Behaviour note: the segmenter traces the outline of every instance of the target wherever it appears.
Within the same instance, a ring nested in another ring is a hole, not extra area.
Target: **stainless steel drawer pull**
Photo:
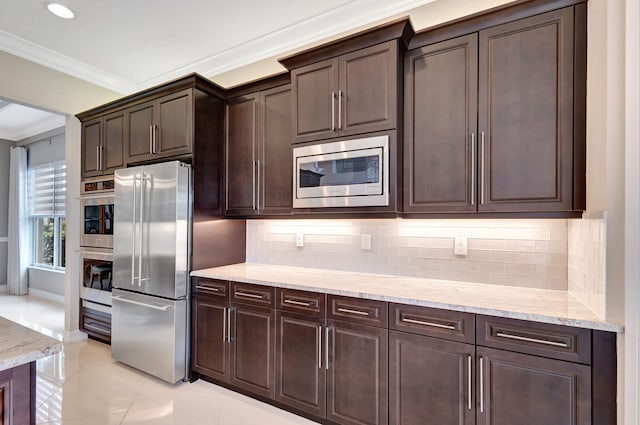
[[[344,308],[338,308],[337,310],[338,312],[354,314],[365,316],[370,316],[370,313],[368,312],[363,311],[355,310]]]
[[[282,302],[285,303],[290,304],[298,306],[310,307],[313,306],[313,302],[305,302],[287,299],[286,299]]]
[[[266,298],[265,295],[262,295],[244,292],[236,291],[235,294],[237,296],[252,298],[257,299],[262,299]]]
[[[111,335],[111,333],[108,329],[97,326],[90,324],[85,323],[84,326],[85,329],[91,330],[104,334]]]
[[[419,320],[403,318],[401,321],[407,323],[422,325],[432,327],[451,330],[457,330],[456,326],[436,323],[423,321]]]
[[[565,348],[569,348],[569,344],[562,342],[550,341],[546,340],[515,335],[505,333],[501,332],[497,332],[496,335],[498,337],[515,340],[529,342],[542,344],[552,346]]]
[[[207,286],[196,285],[196,288],[197,290],[214,292],[218,293],[222,291],[222,288],[217,287],[213,287]]]
[[[317,329],[317,334],[318,354],[318,368],[322,370],[322,325],[319,325]]]
[[[467,397],[468,395],[468,409],[472,411],[472,356],[468,354],[468,377],[467,375],[468,382],[468,386],[467,388],[468,392]]]
[[[165,311],[170,310],[172,306],[170,305],[158,306],[132,300],[123,298],[120,296],[114,296],[113,295],[112,300],[116,300],[127,303],[141,306],[157,310]]]

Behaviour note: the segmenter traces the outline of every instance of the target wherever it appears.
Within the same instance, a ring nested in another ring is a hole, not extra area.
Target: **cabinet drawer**
[[[331,319],[359,323],[378,327],[387,328],[388,324],[388,304],[385,302],[365,299],[335,296],[331,295],[328,297],[330,308],[328,316]]]
[[[478,315],[476,319],[476,331],[477,345],[503,349],[534,355],[587,364],[591,364],[591,330],[559,325],[529,322],[521,320],[483,316]]]
[[[194,294],[214,296],[215,297],[224,300],[228,299],[228,292],[229,283],[226,281],[214,279],[200,278],[192,278],[192,293]]]
[[[277,288],[276,291],[276,298],[277,300],[276,309],[281,310],[324,316],[325,312],[326,294],[312,292]]]
[[[81,307],[80,316],[80,329],[92,337],[109,344],[111,343],[111,318],[108,314]]]
[[[401,304],[390,304],[390,320],[389,325],[390,329],[434,337],[469,343],[474,343],[475,339],[475,318],[473,314],[417,306],[413,306]]]
[[[263,306],[271,308],[274,308],[275,288],[266,286],[248,284],[236,282],[231,282],[231,301],[234,302],[253,305]]]

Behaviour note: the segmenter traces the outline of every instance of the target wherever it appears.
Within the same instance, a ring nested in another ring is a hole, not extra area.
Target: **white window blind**
[[[66,184],[66,166],[64,162],[57,162],[55,163],[43,165],[32,168],[32,216],[65,216]]]

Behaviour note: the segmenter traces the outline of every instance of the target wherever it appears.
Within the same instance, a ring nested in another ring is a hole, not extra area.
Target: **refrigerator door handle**
[[[142,286],[142,269],[143,247],[143,232],[144,216],[143,218],[144,210],[144,193],[146,184],[146,177],[144,171],[140,178],[140,194],[139,217],[139,226],[138,241],[139,245],[138,264],[138,286]]]
[[[133,300],[128,299],[121,296],[114,296],[111,298],[122,302],[123,302],[142,306],[162,311],[166,311],[170,309],[171,309],[171,305],[157,306]]]
[[[132,213],[132,221],[131,219],[133,233],[132,238],[131,264],[131,286],[134,286],[136,278],[135,273],[135,249],[136,245],[135,230],[136,232],[135,226],[136,222],[135,218],[136,212],[136,183],[138,179],[138,175],[134,173],[133,178],[133,199],[132,206],[133,204]]]

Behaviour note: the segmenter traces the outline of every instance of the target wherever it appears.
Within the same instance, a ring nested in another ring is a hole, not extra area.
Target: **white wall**
[[[10,148],[16,145],[14,142],[0,139],[0,287],[5,287],[7,283],[7,254],[8,216],[9,175],[10,153]]]

